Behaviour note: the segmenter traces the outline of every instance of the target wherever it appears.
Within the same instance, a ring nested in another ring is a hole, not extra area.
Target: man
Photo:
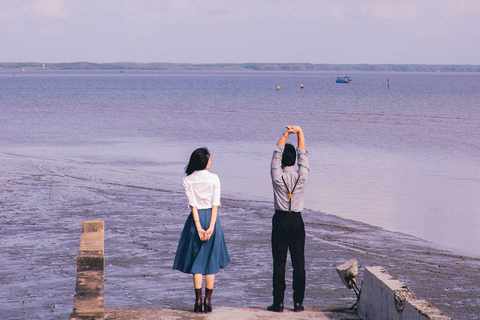
[[[303,303],[305,288],[305,260],[304,256],[305,236],[304,224],[301,213],[304,207],[304,194],[309,168],[304,134],[300,126],[286,126],[286,130],[280,138],[274,151],[271,166],[271,172],[274,194],[275,213],[272,220],[272,235],[271,240],[273,259],[273,292],[274,302],[267,310],[278,312],[283,312],[284,307],[283,303],[285,287],[285,269],[287,253],[289,249],[293,268],[293,289],[294,311],[298,312],[304,310]],[[297,151],[292,144],[286,143],[290,134],[297,134]],[[298,171],[294,166],[298,154]]]

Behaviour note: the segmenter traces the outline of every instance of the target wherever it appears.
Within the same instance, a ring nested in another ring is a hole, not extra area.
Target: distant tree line
[[[416,72],[480,72],[480,65],[439,65],[395,64],[322,64],[300,63],[242,63],[238,64],[230,63],[206,64],[170,63],[133,63],[129,62],[121,63],[97,63],[85,62],[63,63],[22,63],[0,63],[0,69],[7,70],[17,69],[20,70],[44,69],[53,70],[241,70],[274,71],[381,71]]]

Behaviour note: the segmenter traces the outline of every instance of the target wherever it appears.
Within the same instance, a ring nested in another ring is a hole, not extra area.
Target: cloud
[[[438,0],[442,5],[446,7],[448,13],[449,12],[453,12],[457,14],[460,14],[476,12],[480,12],[480,1],[476,0],[458,0],[454,1],[444,0]]]
[[[55,19],[64,19],[70,17],[70,11],[67,7],[64,0],[33,0],[26,4],[23,8],[26,12],[38,17],[41,17]]]
[[[395,19],[399,18],[404,19],[413,19],[417,18],[421,16],[421,10],[419,6],[420,2],[416,3],[401,2],[391,1],[373,1],[362,4],[360,11],[364,16],[376,18],[391,19]]]
[[[424,0],[405,0],[401,1],[385,0],[378,0],[376,1],[361,1],[359,5],[361,14],[366,17],[385,19],[412,19],[427,18],[431,17],[431,14],[435,14],[437,18],[439,17],[452,18],[456,16],[463,16],[467,14],[477,13],[480,12],[480,1],[476,0],[432,0],[428,1]]]
[[[0,7],[0,22],[4,20],[6,21],[11,20],[17,19],[20,14],[20,12],[17,5],[14,3],[7,2],[2,4]]]
[[[307,0],[262,0],[256,1],[228,0],[0,0],[0,39],[3,47],[0,60],[9,61],[27,60],[32,61],[156,61],[193,62],[296,61],[343,63],[370,62],[414,63],[431,62],[478,64],[478,47],[480,0],[343,0],[329,1]],[[417,48],[437,48],[434,55],[422,52]],[[347,44],[352,49],[343,55],[339,54]],[[4,48],[11,48],[9,53]]]
[[[345,16],[344,11],[343,13],[342,9],[339,4],[333,3],[331,4],[329,4],[327,8],[327,11],[330,16],[335,19],[343,19]]]

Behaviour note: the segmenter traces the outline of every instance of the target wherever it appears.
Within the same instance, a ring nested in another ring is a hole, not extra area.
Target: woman
[[[187,175],[182,181],[191,211],[185,223],[177,249],[173,269],[186,273],[193,274],[193,279],[196,298],[193,312],[202,312],[202,289],[203,275],[205,275],[205,299],[203,303],[203,311],[212,312],[211,299],[216,273],[230,263],[222,229],[218,215],[218,209],[220,205],[220,182],[218,176],[208,171],[211,165],[211,157],[207,148],[199,148],[192,153],[185,171]]]

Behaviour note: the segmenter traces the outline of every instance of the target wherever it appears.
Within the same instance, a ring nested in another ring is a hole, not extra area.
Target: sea
[[[175,207],[182,220],[189,214],[181,183],[190,153],[198,147],[208,147],[212,156],[211,171],[219,175],[222,186],[222,199],[252,206],[271,203],[273,197],[269,168],[272,152],[286,125],[301,125],[305,134],[310,166],[305,203],[308,210],[370,225],[386,230],[419,238],[432,247],[465,256],[480,257],[480,73],[326,72],[205,70],[142,71],[138,70],[70,70],[0,70],[0,159],[2,163],[1,234],[13,228],[19,233],[46,224],[76,232],[80,231],[79,220],[103,219],[102,207],[121,218],[135,213],[137,218],[146,220],[163,208],[143,206],[139,212],[134,194],[140,190],[160,190],[167,204]],[[112,187],[119,185],[130,187],[134,191],[111,194],[92,185],[100,180]],[[25,235],[11,238],[6,248],[19,247],[34,240]],[[68,188],[81,183],[84,194],[92,194],[90,203],[78,192]],[[336,76],[351,76],[350,84],[335,83]],[[134,231],[145,237],[154,232],[148,226]],[[23,304],[34,294],[24,287]],[[41,197],[34,187],[43,185],[45,194]],[[49,209],[55,203],[59,206],[51,217]],[[44,303],[43,308],[55,309],[53,304]],[[77,246],[78,237],[72,240],[72,247]],[[70,186],[65,182],[59,182],[72,177]],[[24,249],[26,262],[31,253]],[[48,245],[43,249],[49,251],[56,246]],[[296,146],[295,136],[288,140]],[[63,242],[69,235],[62,233]]]

